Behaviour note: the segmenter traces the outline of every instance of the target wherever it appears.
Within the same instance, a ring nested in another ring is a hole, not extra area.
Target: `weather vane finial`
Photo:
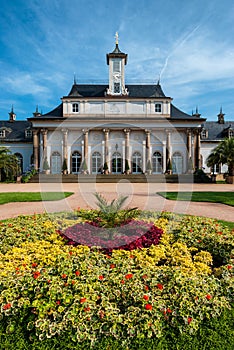
[[[116,45],[118,45],[119,37],[118,32],[116,32],[115,35],[115,41]]]

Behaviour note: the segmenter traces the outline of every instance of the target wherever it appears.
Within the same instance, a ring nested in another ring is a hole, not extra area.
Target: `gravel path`
[[[60,183],[40,184],[0,184],[0,192],[37,192],[60,191],[74,192],[73,195],[63,200],[50,202],[33,202],[11,203],[0,205],[0,219],[4,219],[21,215],[30,215],[36,213],[67,211],[72,211],[78,208],[94,208],[96,200],[93,193],[98,192],[102,194],[109,201],[116,198],[120,195],[128,196],[126,203],[126,207],[137,207],[144,210],[167,211],[209,217],[234,222],[234,207],[229,206],[217,203],[210,203],[202,202],[199,203],[187,201],[175,201],[167,200],[158,195],[157,192],[162,191],[221,191],[234,192],[234,185],[216,184],[191,184],[141,183],[118,182],[120,183],[113,183],[99,184],[95,183],[65,184]]]

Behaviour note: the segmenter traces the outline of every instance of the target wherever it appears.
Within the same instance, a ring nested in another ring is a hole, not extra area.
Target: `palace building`
[[[125,67],[128,62],[128,55],[120,50],[117,34],[114,50],[106,55],[106,62],[109,67],[109,84],[104,85],[90,84],[78,84],[75,79],[68,95],[62,97],[60,104],[51,111],[45,114],[38,113],[38,108],[27,121],[16,121],[13,109],[9,114],[9,120],[0,122],[0,144],[9,147],[20,159],[23,172],[33,163],[36,169],[42,171],[45,160],[48,162],[51,174],[60,174],[64,166],[69,174],[78,174],[84,172],[91,174],[100,174],[105,169],[112,174],[120,174],[128,172],[136,175],[150,171],[154,174],[162,174],[168,171],[178,174],[185,174],[194,169],[202,168],[211,149],[211,136],[217,141],[215,133],[218,129],[215,125],[222,125],[223,129],[227,126],[224,121],[220,123],[222,110],[219,115],[219,122],[207,122],[197,111],[191,115],[184,113],[172,103],[172,98],[165,95],[159,82],[152,84],[125,84]],[[232,132],[234,125],[231,121],[228,133]],[[202,149],[204,140],[204,150]]]

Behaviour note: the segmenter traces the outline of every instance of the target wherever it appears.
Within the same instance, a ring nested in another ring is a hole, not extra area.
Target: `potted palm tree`
[[[152,174],[152,166],[151,161],[152,160],[148,159],[147,164],[146,171],[147,169],[147,174],[150,175]]]
[[[81,173],[86,174],[88,174],[88,168],[86,162],[86,160],[84,160],[81,167]]]
[[[66,175],[67,173],[68,168],[67,167],[67,161],[65,157],[63,163],[62,168],[63,174]]]
[[[126,158],[125,163],[125,174],[129,174],[130,173],[130,169],[128,160]]]
[[[172,163],[170,158],[168,159],[167,170],[167,174],[171,175],[172,173]]]
[[[43,162],[43,171],[45,174],[49,174],[50,167],[48,161],[46,156]]]
[[[103,168],[104,174],[108,174],[109,173],[108,169],[108,165],[107,162],[105,162]]]

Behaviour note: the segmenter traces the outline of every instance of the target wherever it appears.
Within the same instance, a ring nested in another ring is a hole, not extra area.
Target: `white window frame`
[[[32,131],[30,130],[25,130],[25,137],[28,138],[32,136]]]
[[[72,113],[79,113],[79,103],[77,102],[73,102],[72,105]]]
[[[155,109],[155,113],[160,114],[162,113],[162,103],[158,102],[156,102],[154,107]]]
[[[1,130],[0,131],[0,138],[5,138],[6,134],[5,136],[5,130],[3,129]]]

